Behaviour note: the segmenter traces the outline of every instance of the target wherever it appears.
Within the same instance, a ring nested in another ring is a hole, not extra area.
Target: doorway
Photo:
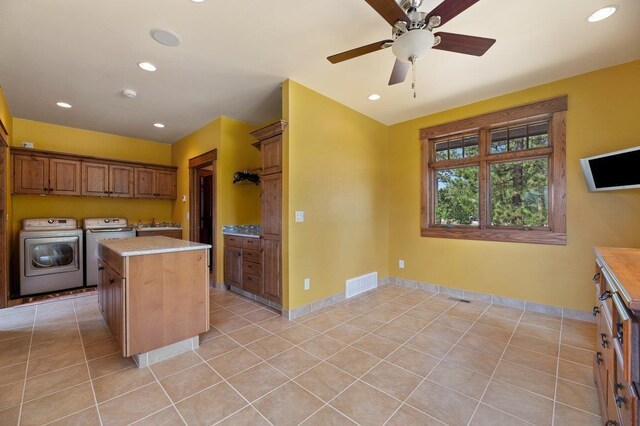
[[[190,229],[189,238],[191,241],[203,243],[211,245],[209,264],[210,266],[210,283],[216,284],[216,232],[215,219],[216,215],[215,168],[217,156],[217,151],[213,150],[190,159],[189,161],[190,177],[189,200],[190,210]]]
[[[7,197],[6,178],[7,163],[8,159],[7,153],[8,149],[8,134],[5,127],[0,120],[0,308],[7,307],[9,290],[8,285],[8,261],[7,228],[7,223],[6,219],[7,215],[6,208]]]

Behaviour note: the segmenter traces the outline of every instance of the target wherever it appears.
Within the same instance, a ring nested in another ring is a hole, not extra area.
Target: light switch
[[[296,211],[295,214],[295,221],[298,222],[304,222],[304,211]]]

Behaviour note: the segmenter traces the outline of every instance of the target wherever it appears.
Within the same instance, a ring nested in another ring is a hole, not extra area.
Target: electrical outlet
[[[296,211],[295,214],[295,222],[304,222],[304,211]]]
[[[310,288],[310,280],[309,278],[305,278],[304,281],[304,290],[309,290]]]
[[[404,260],[399,260],[398,264],[399,268],[404,269],[405,265]]]

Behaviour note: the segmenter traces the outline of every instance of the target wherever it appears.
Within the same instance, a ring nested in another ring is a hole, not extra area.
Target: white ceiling
[[[119,0],[97,1],[67,0],[0,0],[0,82],[15,117],[171,143],[223,115],[258,124],[281,115],[280,83],[288,77],[388,125],[508,92],[640,58],[640,1],[632,0],[482,0],[444,26],[441,30],[498,39],[496,43],[483,58],[434,50],[417,64],[418,99],[413,99],[409,81],[389,88],[387,82],[395,59],[390,49],[334,65],[325,60],[329,55],[390,37],[390,26],[362,0],[208,0],[200,5],[187,0]],[[179,34],[184,42],[177,48],[161,46],[149,37],[150,28],[167,28]],[[613,18],[591,25],[584,20],[594,10],[613,1],[621,7]],[[155,64],[159,70],[150,74],[137,68],[137,62],[146,60]],[[138,91],[138,99],[130,100],[120,94],[125,87]],[[367,96],[375,91],[383,96],[379,102],[367,101]],[[54,104],[61,99],[74,105],[65,111]],[[423,9],[431,10],[440,0],[426,0]],[[167,124],[163,130],[152,127],[155,121]]]

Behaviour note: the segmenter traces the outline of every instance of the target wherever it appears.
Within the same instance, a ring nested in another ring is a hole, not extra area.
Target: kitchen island
[[[140,367],[153,363],[192,349],[198,346],[198,335],[209,330],[209,282],[208,255],[209,245],[160,236],[151,236],[113,240],[101,240],[99,248],[99,270],[98,299],[100,311],[121,348],[123,356],[133,356]]]

